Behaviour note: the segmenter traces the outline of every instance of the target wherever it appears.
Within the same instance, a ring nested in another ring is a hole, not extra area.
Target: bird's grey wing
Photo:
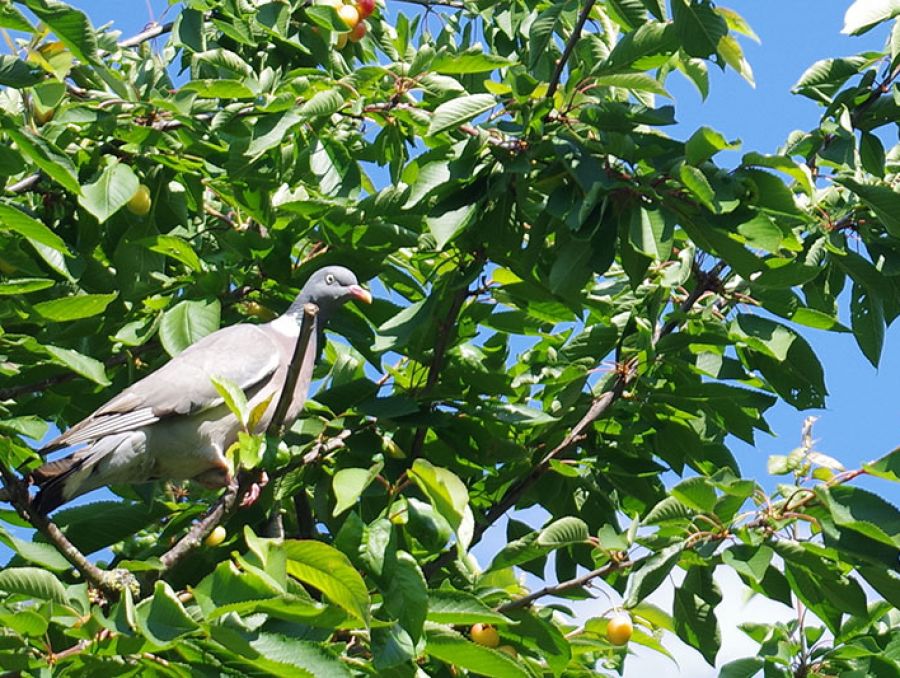
[[[212,377],[230,379],[249,395],[263,385],[276,372],[281,360],[279,346],[267,330],[260,326],[241,324],[221,329],[203,338],[154,372],[127,388],[89,416],[46,445],[42,452],[93,440],[103,436],[140,428],[170,416],[192,414],[220,404],[224,401],[213,385]]]

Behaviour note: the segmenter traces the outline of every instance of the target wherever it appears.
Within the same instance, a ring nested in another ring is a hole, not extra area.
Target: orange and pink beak
[[[373,300],[371,293],[367,290],[358,285],[353,285],[349,287],[349,292],[351,297],[366,304],[371,304]]]

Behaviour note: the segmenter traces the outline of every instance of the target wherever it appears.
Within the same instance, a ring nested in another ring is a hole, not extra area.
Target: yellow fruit
[[[225,528],[221,525],[215,527],[205,539],[203,544],[208,547],[215,547],[221,544],[225,539],[227,535]]]
[[[137,190],[126,205],[129,211],[138,216],[144,216],[148,214],[151,208],[152,203],[150,191],[147,186],[140,184]]]
[[[342,0],[322,0],[316,4],[324,6],[329,6],[333,8],[337,11],[341,8],[344,4]]]
[[[518,658],[518,654],[517,650],[513,647],[509,645],[500,645],[497,649],[497,651],[502,652],[508,655],[514,659]]]
[[[44,108],[35,106],[32,111],[33,119],[38,126],[42,126],[54,118],[55,112],[55,108]]]
[[[342,5],[337,11],[339,17],[346,26],[351,30],[355,28],[360,21],[360,16],[356,7],[349,5]]]
[[[472,626],[470,632],[471,639],[476,643],[491,648],[497,648],[500,643],[500,638],[496,629],[492,626],[478,623]]]
[[[337,35],[336,48],[341,51],[347,44],[349,39],[349,33],[341,33]]]
[[[607,638],[612,645],[621,646],[627,644],[633,633],[633,624],[629,615],[625,614],[619,614],[608,621],[606,632]]]

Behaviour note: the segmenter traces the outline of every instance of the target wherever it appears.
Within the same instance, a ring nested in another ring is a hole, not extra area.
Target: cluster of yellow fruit
[[[475,623],[470,629],[469,633],[471,640],[477,644],[503,652],[513,658],[518,656],[516,649],[510,645],[501,645],[501,638],[496,628],[488,624]],[[607,639],[612,645],[619,646],[626,645],[632,637],[634,628],[631,618],[626,612],[620,612],[608,620],[606,628]]]
[[[367,25],[365,21],[373,12],[375,8],[375,0],[356,0],[350,3],[346,3],[342,0],[321,0],[320,4],[333,7],[341,20],[346,26],[349,31],[338,34],[337,46],[339,50],[344,48],[348,42],[359,42],[367,34]]]

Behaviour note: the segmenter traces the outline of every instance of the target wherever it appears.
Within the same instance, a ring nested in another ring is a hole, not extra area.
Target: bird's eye
[[[335,279],[334,275],[330,274],[327,274],[325,278],[325,282],[330,285],[335,283]]]

